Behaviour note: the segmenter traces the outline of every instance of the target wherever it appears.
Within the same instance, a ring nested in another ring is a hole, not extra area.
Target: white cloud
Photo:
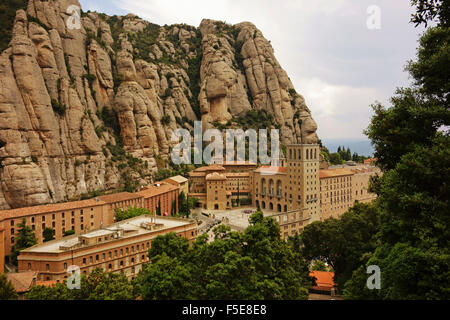
[[[235,24],[244,21],[253,22],[272,43],[277,58],[292,80],[298,92],[305,96],[306,102],[319,126],[318,133],[321,138],[348,137],[360,138],[370,119],[371,110],[370,106],[375,100],[386,102],[398,86],[402,86],[408,83],[407,74],[403,72],[403,67],[408,59],[413,58],[420,30],[408,24],[412,10],[409,6],[409,1],[373,0],[285,0],[281,1],[261,0],[193,0],[189,1],[173,0],[112,0],[108,2],[97,0],[80,0],[92,6],[97,5],[105,6],[107,12],[115,11],[119,14],[131,12],[154,23],[162,25],[166,24],[183,23],[198,26],[203,18],[220,20]],[[367,15],[366,8],[374,4],[381,8],[381,30],[368,30],[366,26]]]
[[[363,138],[363,130],[367,128],[372,113],[370,106],[376,100],[383,100],[383,94],[374,88],[366,87],[353,87],[342,85],[334,85],[323,81],[317,78],[301,78],[299,79],[293,79],[294,86],[299,89],[304,97],[313,117],[318,124],[318,133],[319,137],[328,138]]]

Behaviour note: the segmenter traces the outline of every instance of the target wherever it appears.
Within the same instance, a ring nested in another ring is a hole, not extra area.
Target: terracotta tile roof
[[[198,172],[192,171],[187,174],[191,177],[202,177],[206,175],[206,172]]]
[[[61,211],[67,211],[71,210],[97,206],[106,204],[107,203],[101,200],[90,199],[86,200],[77,201],[62,203],[42,205],[15,209],[6,210],[0,211],[0,216],[7,218],[11,218],[20,217],[38,214],[49,213]]]
[[[123,193],[118,193],[114,194],[99,196],[98,198],[103,201],[107,203],[115,203],[115,202],[131,200],[137,199],[143,197],[139,195],[127,192],[121,192]]]
[[[284,174],[287,172],[287,168],[286,167],[266,166],[262,166],[255,170],[255,172],[260,173],[270,173],[277,174],[279,173]]]
[[[354,173],[352,170],[346,169],[327,169],[325,170],[319,170],[319,177],[320,179],[334,177],[345,176],[350,175],[354,175]]]
[[[7,278],[12,284],[17,292],[20,293],[28,292],[32,286],[36,283],[37,275],[38,277],[38,272],[32,271],[28,271],[30,272],[13,273],[9,273],[7,274]]]
[[[188,181],[189,180],[184,177],[180,175],[178,175],[176,176],[170,177],[162,181],[165,181],[169,180],[179,183],[183,183]]]
[[[180,189],[179,188],[175,186],[168,183],[160,182],[162,183],[158,183],[159,187],[155,185],[145,187],[140,191],[135,194],[137,194],[145,198],[148,198],[162,194],[176,190]]]
[[[329,291],[336,286],[336,285],[333,279],[334,277],[334,272],[314,271],[310,271],[310,276],[316,278],[316,286],[313,287],[313,289],[323,291]]]
[[[213,164],[208,166],[200,167],[194,170],[196,172],[214,171],[223,171],[226,169],[222,166],[217,164]]]

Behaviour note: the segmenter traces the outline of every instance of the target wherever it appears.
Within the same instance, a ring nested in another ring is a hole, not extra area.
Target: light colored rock
[[[148,166],[142,170],[143,177],[135,171],[130,174],[142,185],[151,181],[150,175],[157,170],[156,153],[167,161],[171,149],[176,143],[170,139],[174,130],[181,127],[192,129],[192,122],[201,119],[205,130],[217,122],[226,124],[235,117],[243,117],[250,109],[262,109],[273,115],[276,124],[281,126],[282,143],[317,143],[317,126],[302,96],[293,92],[293,85],[275,57],[270,43],[253,24],[246,22],[233,26],[240,32],[235,40],[235,33],[220,33],[214,20],[204,20],[198,29],[184,25],[162,27],[145,60],[136,60],[135,39],[139,32],[146,30],[147,22],[133,15],[115,19],[123,24],[123,32],[114,35],[118,43],[114,43],[107,17],[93,12],[83,16],[81,29],[69,29],[65,24],[69,17],[68,6],[80,4],[77,0],[29,0],[27,11],[19,10],[13,27],[11,45],[0,56],[0,209],[17,207],[75,199],[87,191],[117,189],[123,183],[118,162],[113,162],[106,145],[117,143],[111,124],[102,121],[102,112],[108,111],[118,118],[120,133],[126,152],[146,162]],[[28,22],[27,14],[38,18],[46,27]],[[101,39],[87,41],[87,30]],[[242,52],[235,52],[237,41],[242,43]],[[198,89],[192,81],[191,76],[199,78]],[[195,71],[190,65],[200,58]],[[65,107],[66,111],[59,114],[55,110]],[[242,55],[242,69],[237,60]],[[200,30],[202,39],[197,39]],[[199,96],[192,96],[196,90]]]

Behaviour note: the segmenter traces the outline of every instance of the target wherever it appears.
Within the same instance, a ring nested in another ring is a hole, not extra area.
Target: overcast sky
[[[203,18],[221,20],[233,24],[248,20],[255,24],[271,42],[277,58],[290,77],[298,93],[304,96],[314,118],[318,124],[318,134],[321,139],[340,138],[365,138],[362,132],[368,125],[371,115],[370,105],[378,100],[386,105],[397,87],[408,85],[410,81],[407,74],[403,70],[407,60],[414,58],[417,40],[423,29],[416,28],[408,22],[413,11],[409,0],[307,0],[171,0],[80,0],[84,10],[98,11],[113,15],[121,15],[133,13],[147,20],[160,25],[182,23],[198,26]],[[380,29],[368,29],[367,20],[372,18],[374,11],[366,12],[371,5],[376,5],[380,10]]]

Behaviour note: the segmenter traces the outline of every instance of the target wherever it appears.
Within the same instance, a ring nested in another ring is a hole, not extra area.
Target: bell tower
[[[309,222],[319,220],[320,213],[319,200],[320,187],[319,178],[320,156],[320,148],[318,144],[295,144],[293,145],[288,145],[286,158],[287,168],[287,177],[288,185],[287,196],[288,205],[290,210],[302,210],[305,219],[309,219]]]

